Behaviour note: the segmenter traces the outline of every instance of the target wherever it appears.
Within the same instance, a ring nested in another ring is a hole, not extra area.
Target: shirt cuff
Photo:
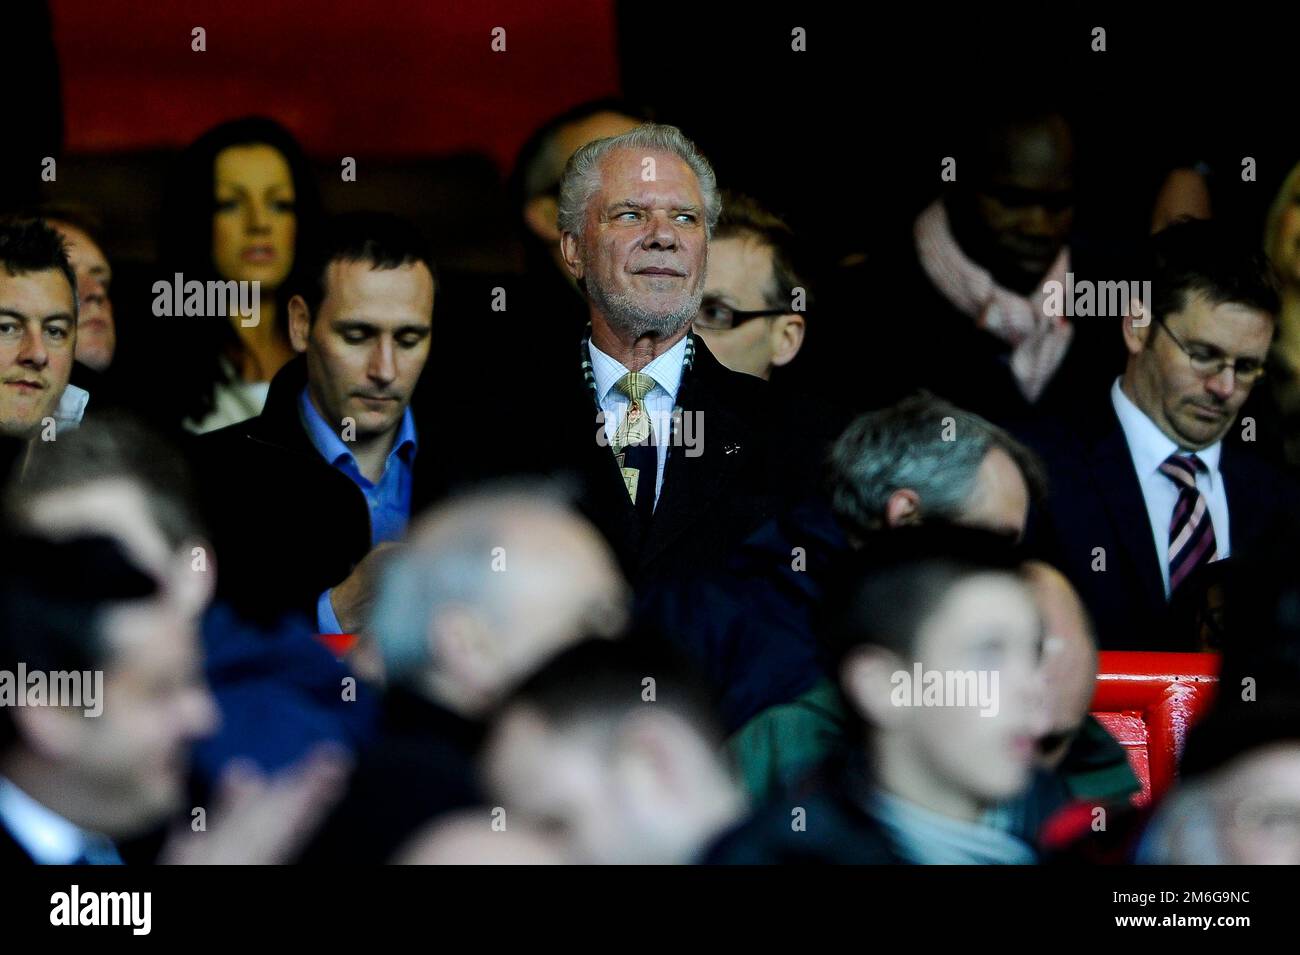
[[[323,592],[318,599],[317,603],[316,616],[318,633],[326,634],[343,632],[332,606],[331,597],[333,587]]]

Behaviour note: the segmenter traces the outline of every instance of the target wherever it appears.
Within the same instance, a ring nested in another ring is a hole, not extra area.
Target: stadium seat
[[[1204,713],[1212,701],[1218,680],[1220,657],[1212,653],[1173,653],[1102,651],[1096,689],[1092,704],[1093,714],[1125,748],[1131,764],[1143,787],[1132,800],[1141,807],[1159,800],[1173,782],[1187,731]]]

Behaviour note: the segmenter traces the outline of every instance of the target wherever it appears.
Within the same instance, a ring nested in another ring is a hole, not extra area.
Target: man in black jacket
[[[322,632],[354,632],[371,594],[382,545],[401,539],[410,517],[437,498],[446,487],[448,457],[433,449],[433,433],[418,433],[412,399],[430,350],[435,274],[427,248],[415,228],[393,216],[359,213],[340,216],[327,228],[288,307],[292,344],[301,355],[276,374],[261,415],[197,439],[196,469],[219,561],[219,593],[247,615],[265,620],[293,610],[310,615]]]
[[[516,326],[524,362],[510,389],[497,389],[510,406],[501,413],[505,470],[568,472],[579,478],[581,508],[609,539],[634,585],[670,569],[716,566],[726,552],[771,513],[775,501],[792,483],[781,476],[814,463],[815,453],[774,446],[771,398],[764,381],[725,369],[690,330],[703,296],[709,237],[721,207],[711,166],[675,127],[647,124],[625,134],[588,143],[570,159],[561,188],[559,219],[562,257],[589,301],[591,329],[582,341],[567,341],[544,328],[534,334]]]

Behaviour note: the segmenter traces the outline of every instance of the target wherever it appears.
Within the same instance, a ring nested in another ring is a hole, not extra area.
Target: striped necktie
[[[1168,555],[1170,594],[1197,568],[1217,558],[1217,543],[1207,501],[1196,485],[1196,474],[1208,471],[1205,463],[1194,454],[1186,455],[1176,453],[1169,456],[1160,466],[1159,471],[1174,481],[1179,493],[1170,524]]]
[[[629,403],[614,437],[613,450],[631,501],[643,520],[648,520],[653,512],[658,458],[653,427],[643,398],[657,385],[653,377],[639,372],[629,372],[616,382],[615,388],[629,399]]]

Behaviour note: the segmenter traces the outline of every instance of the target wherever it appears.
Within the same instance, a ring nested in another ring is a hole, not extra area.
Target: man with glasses
[[[809,289],[800,272],[802,255],[794,234],[783,221],[746,196],[724,195],[722,216],[710,244],[706,289],[693,328],[722,363],[731,369],[771,380],[774,368],[788,365],[798,354],[805,339]]]
[[[1255,422],[1242,420],[1242,442],[1226,441],[1254,384],[1261,378],[1275,327],[1278,299],[1267,261],[1209,222],[1185,220],[1156,235],[1151,242],[1151,299],[1141,313],[1122,319],[1127,358],[1123,374],[1110,387],[1109,404],[1071,437],[1058,434],[1036,442],[1048,463],[1051,485],[1044,545],[1080,591],[1096,621],[1103,649],[1195,649],[1194,635],[1169,631],[1167,605],[1172,598],[1188,598],[1180,588],[1196,585],[1206,565],[1252,547],[1298,512],[1293,483],[1250,451]]]

